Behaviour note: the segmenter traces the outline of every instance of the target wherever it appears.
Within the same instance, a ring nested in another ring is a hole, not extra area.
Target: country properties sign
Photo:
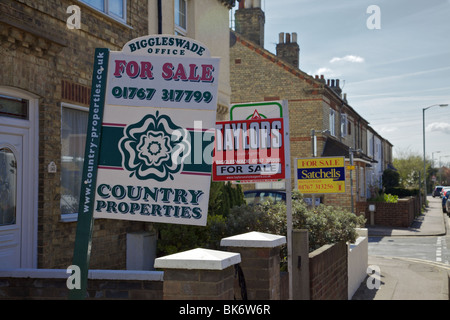
[[[219,75],[219,58],[213,58],[206,46],[195,40],[175,35],[150,35],[131,40],[125,44],[122,51],[115,52],[100,48],[95,51],[91,96],[82,183],[73,264],[80,267],[82,274],[82,290],[72,290],[71,298],[82,298],[86,285],[94,218],[102,218],[206,226],[211,175]]]

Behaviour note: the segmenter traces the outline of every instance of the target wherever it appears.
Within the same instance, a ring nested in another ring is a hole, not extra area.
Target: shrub
[[[256,231],[287,236],[287,228],[286,205],[282,203],[265,202],[258,205],[242,205],[231,208],[227,216],[209,213],[207,227],[162,224],[157,226],[161,236],[158,242],[159,255],[169,254],[198,247],[220,249],[220,242],[222,238],[252,231]],[[309,209],[299,194],[296,194],[292,202],[293,229],[307,229],[309,233],[310,252],[326,244],[344,241],[354,242],[357,238],[356,227],[364,226],[365,220],[363,216],[358,217],[354,214],[341,209],[321,204],[313,210]]]
[[[399,197],[396,195],[389,194],[385,193],[383,193],[374,198],[369,199],[369,201],[374,202],[378,202],[393,203],[397,203]]]

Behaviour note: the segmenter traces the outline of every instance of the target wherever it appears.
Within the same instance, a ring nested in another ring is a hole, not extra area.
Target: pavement
[[[369,267],[372,266],[373,273],[365,279],[353,296],[351,300],[449,300],[450,272],[450,265],[431,261],[410,258],[375,256],[369,254],[368,263]],[[447,234],[447,230],[450,230],[450,220],[446,214],[442,213],[440,202],[428,196],[429,206],[424,213],[415,219],[410,228],[397,228],[377,226],[368,226],[369,237],[422,236],[442,236]]]

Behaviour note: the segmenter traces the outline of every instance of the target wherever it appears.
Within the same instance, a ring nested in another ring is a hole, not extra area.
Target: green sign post
[[[105,100],[105,90],[106,86],[109,55],[109,49],[99,48],[95,50],[95,56],[92,80],[92,86],[87,134],[86,138],[85,155],[79,205],[77,229],[73,260],[73,265],[80,267],[80,288],[74,288],[70,291],[69,298],[81,300],[85,298],[86,294],[87,282],[91,249],[92,234],[94,221],[93,216],[93,210],[95,195],[94,188],[95,190],[97,175],[97,166],[99,158],[101,137],[102,120],[103,116]]]

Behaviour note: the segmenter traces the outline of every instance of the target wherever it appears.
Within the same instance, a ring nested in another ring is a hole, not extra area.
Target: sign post
[[[101,126],[104,110],[104,102],[107,73],[107,68],[109,57],[109,49],[96,49],[93,72],[93,83],[92,87],[97,89],[91,91],[91,98],[85,149],[85,160],[83,170],[83,178],[81,187],[75,245],[74,249],[73,264],[79,267],[80,271],[80,288],[75,288],[70,291],[69,298],[80,300],[85,298],[91,249],[93,226],[93,207],[94,201],[93,188],[95,187],[97,176],[95,168],[98,164],[101,133]]]
[[[81,195],[73,264],[81,269],[81,289],[72,289],[69,297],[81,299],[85,297],[91,245],[93,218],[99,218],[206,226],[211,174],[218,89],[219,58],[212,58],[208,49],[197,40],[171,35],[150,35],[131,40],[125,44],[122,51],[114,52],[97,49],[93,75],[92,92],[83,175],[83,185]]]
[[[218,181],[231,181],[250,182],[277,181],[285,179],[287,218],[287,241],[289,284],[289,299],[293,298],[292,255],[292,198],[289,127],[289,115],[287,101],[273,101],[271,102],[258,102],[233,105],[230,110],[230,121],[217,122],[216,127],[216,136],[213,166],[213,180]]]

